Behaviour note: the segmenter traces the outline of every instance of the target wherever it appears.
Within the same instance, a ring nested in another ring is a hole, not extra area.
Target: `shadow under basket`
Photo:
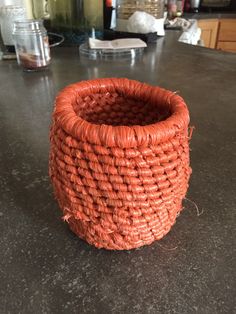
[[[187,191],[189,178],[191,171],[189,164],[189,142],[188,133],[189,115],[188,110],[182,98],[174,93],[161,88],[148,85],[134,80],[111,78],[79,82],[69,86],[60,92],[56,99],[50,136],[51,145],[50,152],[49,170],[56,198],[63,213],[63,217],[68,223],[72,231],[80,237],[96,247],[115,250],[131,249],[146,245],[162,238],[170,229],[182,208],[182,201]]]

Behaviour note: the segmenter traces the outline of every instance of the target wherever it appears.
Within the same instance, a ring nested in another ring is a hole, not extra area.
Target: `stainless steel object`
[[[200,0],[191,0],[190,5],[191,5],[191,9],[195,11],[195,12],[199,12],[198,11],[200,4]]]

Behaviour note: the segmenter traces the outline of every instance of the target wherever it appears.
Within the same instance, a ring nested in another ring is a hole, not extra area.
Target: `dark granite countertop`
[[[151,45],[139,60],[110,62],[94,61],[79,58],[77,48],[56,48],[52,52],[52,63],[49,71],[34,73],[25,73],[12,61],[0,61],[0,146],[1,169],[0,186],[1,193],[0,206],[0,313],[35,313],[102,313],[155,313],[205,314],[220,313],[234,313],[236,288],[235,279],[235,218],[236,195],[235,191],[236,165],[236,140],[235,136],[236,98],[235,88],[236,76],[236,55],[176,42],[176,32],[168,32],[166,37]],[[57,92],[67,84],[86,79],[111,76],[133,78],[179,92],[187,102],[191,115],[191,123],[195,128],[191,143],[191,163],[193,170],[188,194],[184,204],[184,209],[171,231],[163,240],[137,250],[118,252],[99,250],[86,244],[70,232],[66,224],[61,219],[61,213],[53,197],[48,175],[48,152],[49,146],[48,133],[54,98]],[[197,210],[192,202],[197,204],[200,215]]]

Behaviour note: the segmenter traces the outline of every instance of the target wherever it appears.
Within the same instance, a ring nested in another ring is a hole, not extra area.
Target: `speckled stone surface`
[[[52,63],[49,71],[37,73],[23,73],[13,61],[0,63],[0,225],[0,313],[35,313],[100,313],[142,313],[171,313],[190,314],[235,313],[235,278],[235,266],[236,148],[235,130],[236,108],[236,55],[177,43],[176,38],[178,33],[172,32],[149,47],[141,59],[135,61],[99,62],[80,59],[76,48],[56,48],[52,53]],[[126,77],[143,81],[179,92],[187,102],[191,113],[191,124],[196,127],[191,144],[191,163],[193,172],[187,197],[198,205],[200,216],[192,202],[185,200],[184,209],[170,233],[161,241],[134,251],[114,252],[94,249],[72,234],[61,218],[61,213],[54,199],[48,176],[49,125],[55,95],[65,85],[84,79],[109,76]]]

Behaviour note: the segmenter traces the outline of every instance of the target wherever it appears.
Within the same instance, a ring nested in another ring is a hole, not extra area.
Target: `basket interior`
[[[162,105],[160,110],[160,108],[158,108],[158,104],[153,104],[149,102],[143,102],[142,100],[138,99],[131,98],[117,93],[110,93],[109,92],[102,94],[91,94],[83,98],[79,96],[77,97],[76,101],[73,105],[75,111],[77,115],[88,122],[99,125],[103,124],[115,126],[127,126],[140,125],[142,126],[152,124],[164,120],[170,116],[168,105],[164,110]]]

